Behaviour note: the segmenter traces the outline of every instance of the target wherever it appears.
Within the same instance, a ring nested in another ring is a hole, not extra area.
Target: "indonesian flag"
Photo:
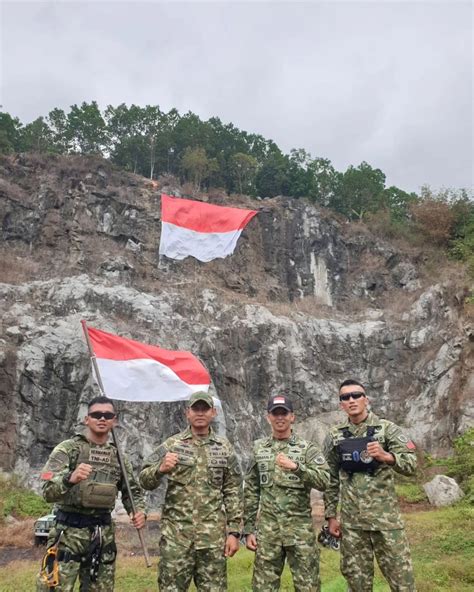
[[[201,362],[191,352],[167,350],[114,335],[94,328],[86,327],[83,321],[84,328],[88,333],[90,342],[96,358],[105,393],[109,398],[130,401],[159,401],[168,402],[188,399],[192,393],[199,391],[208,391],[210,384],[210,375]]]
[[[217,258],[224,258],[233,253],[242,231],[251,219],[256,215],[258,211],[213,205],[192,200],[171,197],[165,194],[161,194],[161,203],[162,227],[159,254],[174,259],[182,260],[190,255],[201,261],[207,262]]]

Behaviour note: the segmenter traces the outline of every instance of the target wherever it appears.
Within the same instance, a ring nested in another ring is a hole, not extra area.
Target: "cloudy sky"
[[[240,128],[273,139],[286,153],[292,148],[304,148],[314,156],[328,157],[339,171],[365,160],[385,172],[388,184],[415,191],[423,184],[439,187],[473,187],[473,4],[469,1],[370,1],[292,2],[249,0],[245,2],[218,1],[210,2],[43,1],[1,0],[1,103],[4,109],[26,123],[58,106],[66,110],[73,104],[96,99],[103,109],[109,104],[157,104],[164,110],[192,111],[204,119],[215,116]]]

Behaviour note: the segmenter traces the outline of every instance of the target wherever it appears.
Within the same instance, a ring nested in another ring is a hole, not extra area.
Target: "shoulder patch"
[[[403,434],[399,434],[398,436],[398,440],[401,442],[406,444],[409,441],[407,437]]]
[[[319,465],[321,465],[325,464],[326,460],[323,454],[319,453],[314,457],[314,462]]]
[[[48,481],[52,479],[54,475],[55,474],[51,471],[42,472],[40,476],[41,480]]]
[[[415,450],[416,448],[416,446],[413,441],[409,440],[408,440],[406,444],[406,447],[410,450]]]

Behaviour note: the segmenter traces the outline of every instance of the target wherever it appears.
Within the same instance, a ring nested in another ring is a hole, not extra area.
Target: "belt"
[[[103,526],[110,525],[112,521],[110,513],[105,513],[93,515],[85,515],[83,514],[58,510],[56,514],[56,522],[74,528],[83,528],[97,526]]]

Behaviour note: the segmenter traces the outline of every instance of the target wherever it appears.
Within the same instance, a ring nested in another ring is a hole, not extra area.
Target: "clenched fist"
[[[282,453],[279,453],[276,457],[276,462],[279,467],[285,470],[287,470],[292,471],[296,469],[298,465],[297,464]]]
[[[159,471],[162,473],[167,473],[171,471],[175,467],[178,462],[178,454],[171,452],[167,452],[164,457],[159,467]]]
[[[91,465],[84,463],[80,463],[72,473],[69,479],[69,483],[76,484],[87,479],[93,471],[93,467]]]

